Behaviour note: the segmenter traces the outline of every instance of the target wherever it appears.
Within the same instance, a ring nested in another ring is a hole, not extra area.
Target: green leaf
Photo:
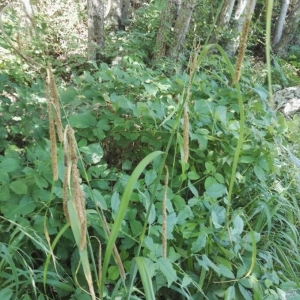
[[[13,182],[9,185],[11,190],[17,194],[26,194],[27,192],[27,186],[24,182],[20,180],[17,180]]]
[[[252,296],[250,292],[248,291],[239,283],[238,286],[240,291],[242,295],[245,300],[252,300]]]
[[[0,183],[9,183],[9,176],[7,172],[2,169],[0,169]]]
[[[156,171],[152,169],[153,170],[148,170],[145,175],[145,182],[147,186],[150,186],[155,180],[157,176],[157,172]]]
[[[69,125],[75,128],[82,128],[82,129],[86,128],[93,127],[96,125],[97,121],[92,112],[87,112],[83,113],[72,115],[69,116]]]
[[[104,286],[105,280],[109,262],[111,257],[114,245],[119,233],[120,228],[127,210],[129,202],[131,198],[133,190],[139,177],[149,163],[164,152],[159,151],[155,151],[147,155],[138,165],[133,172],[125,188],[117,215],[108,240],[105,252],[102,271],[101,282],[100,286],[103,290]]]
[[[114,192],[111,198],[111,207],[114,213],[117,213],[119,209],[120,205],[120,197],[118,192]]]
[[[206,244],[206,234],[204,233],[200,233],[195,242],[192,243],[192,247],[191,249],[192,253],[194,253],[198,252],[204,248]]]
[[[240,163],[251,163],[255,161],[255,158],[251,156],[241,156],[239,160]]]
[[[44,189],[42,188],[47,188],[48,186],[48,182],[39,174],[35,174],[34,176],[35,182],[39,188]]]
[[[188,186],[190,190],[195,197],[199,197],[199,195],[198,191],[195,187],[190,181],[189,179],[188,181]]]
[[[153,288],[151,275],[150,275],[148,271],[148,267],[146,263],[146,261],[144,257],[137,257],[136,256],[135,261],[139,270],[143,285],[144,289],[145,295],[146,300],[156,300]]]
[[[177,276],[176,272],[173,268],[172,263],[167,259],[162,257],[157,260],[157,264],[160,270],[166,278],[168,282],[168,286],[169,288],[172,283],[173,282],[177,280]]]
[[[100,144],[98,143],[93,143],[95,144],[91,144],[85,147],[81,147],[79,150],[84,153],[84,159],[86,163],[91,164],[95,164],[99,163],[104,154],[103,150]]]
[[[108,269],[108,278],[113,281],[117,280],[119,276],[119,271],[117,266],[110,266]]]
[[[17,214],[21,213],[20,214],[20,215],[25,216],[30,214],[35,210],[36,206],[36,205],[32,198],[31,197],[26,195],[26,196],[23,197],[19,204],[19,213],[18,210],[14,213]]]
[[[105,210],[107,210],[107,204],[104,198],[101,193],[102,192],[97,191],[99,190],[93,189],[92,191],[94,199],[94,200],[100,204],[102,209]]]
[[[11,299],[13,294],[13,290],[12,290],[9,288],[4,288],[0,290],[0,299],[10,300]]]
[[[234,279],[235,277],[233,273],[229,268],[222,264],[221,264],[217,266],[219,267],[219,273],[225,277],[230,279]]]
[[[235,287],[233,286],[231,286],[226,290],[224,300],[236,300],[235,291]]]
[[[189,173],[188,171],[188,178],[191,180],[197,180],[201,177],[194,171],[190,171]]]
[[[10,193],[9,186],[7,185],[0,185],[0,201],[5,201],[9,199],[10,197]]]
[[[260,165],[256,164],[254,166],[254,172],[258,179],[263,182],[266,180],[265,172],[263,170]]]
[[[0,169],[1,169],[6,172],[12,172],[16,170],[19,166],[19,161],[17,159],[11,158],[4,158],[4,159],[0,164]]]
[[[236,232],[236,233],[241,234],[243,232],[244,226],[244,222],[242,218],[238,215],[233,219],[233,225]]]
[[[213,184],[206,189],[206,195],[213,198],[217,198],[221,197],[225,194],[226,194],[227,189],[226,189],[225,185],[218,183],[214,183],[216,184]]]

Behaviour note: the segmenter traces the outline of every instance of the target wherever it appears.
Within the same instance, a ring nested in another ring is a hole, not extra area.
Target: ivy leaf
[[[24,182],[20,180],[17,180],[13,182],[9,185],[11,190],[17,194],[26,194],[27,192],[27,186]]]
[[[170,287],[172,283],[173,282],[177,280],[177,276],[176,272],[173,268],[172,264],[171,263],[168,259],[162,257],[157,260],[157,264],[160,270],[167,280],[168,282],[168,287]]]

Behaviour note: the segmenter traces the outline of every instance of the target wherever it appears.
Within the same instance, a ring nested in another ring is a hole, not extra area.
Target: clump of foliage
[[[3,233],[0,240],[0,299],[92,299],[92,290],[102,299],[280,299],[299,287],[299,206],[297,196],[299,192],[297,161],[288,145],[295,135],[293,127],[300,123],[296,117],[288,122],[268,107],[266,90],[257,84],[253,86],[245,74],[239,87],[232,83],[231,72],[232,66],[224,56],[215,56],[209,65],[203,65],[200,56],[191,66],[191,72],[167,76],[160,71],[148,68],[144,61],[146,55],[144,50],[134,56],[124,55],[119,64],[112,66],[105,63],[88,67],[80,74],[76,72],[64,83],[59,79],[60,69],[56,69],[56,85],[63,125],[66,129],[63,143],[57,143],[56,155],[58,178],[53,178],[53,141],[49,140],[49,127],[47,104],[50,98],[43,68],[29,74],[15,56],[10,62],[2,61],[4,65],[16,61],[16,69],[0,68],[0,89],[6,92],[0,95],[0,226]],[[124,53],[138,52],[139,36],[137,31],[132,33],[130,43],[124,45]],[[67,204],[64,208],[66,175],[70,161],[73,163],[72,176],[78,176],[75,183],[70,176]],[[85,201],[79,212],[73,205],[79,182]],[[244,121],[244,140],[240,152],[236,154]],[[118,49],[122,34],[116,36],[116,42],[111,49]],[[69,136],[70,128],[74,129],[76,142]],[[234,173],[233,166],[238,157],[238,167]],[[245,111],[245,119],[240,119],[241,111]],[[68,148],[73,143],[74,153]],[[244,98],[243,107],[238,103]],[[54,107],[53,116],[58,117]],[[52,57],[44,57],[51,62]]]

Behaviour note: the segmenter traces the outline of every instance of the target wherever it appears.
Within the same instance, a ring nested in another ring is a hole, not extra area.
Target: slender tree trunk
[[[107,16],[107,22],[112,31],[125,30],[126,22],[128,18],[128,13],[130,5],[130,0],[110,0],[110,10]]]
[[[185,0],[182,4],[180,9],[174,26],[173,35],[171,46],[167,54],[170,57],[175,61],[179,61],[179,56],[183,53],[184,42],[189,29],[191,18],[196,4],[196,0]]]
[[[225,0],[223,3],[220,14],[218,15],[217,20],[215,26],[214,34],[211,37],[209,41],[209,44],[215,44],[219,42],[220,37],[220,33],[224,32],[224,31],[228,26],[232,13],[235,1],[236,0]]]
[[[88,3],[88,60],[94,60],[99,61],[101,58],[101,48],[103,48],[105,44],[104,27],[104,5],[103,0],[88,0],[87,5]]]
[[[288,47],[289,49],[289,44],[294,36],[299,25],[300,17],[300,0],[296,0],[296,1],[291,2],[290,9],[290,13],[285,24],[281,38],[274,48],[275,51],[278,55],[283,57],[287,55]]]
[[[273,40],[273,46],[275,46],[280,40],[281,39],[284,26],[288,9],[290,2],[290,0],[282,0],[281,8],[279,17],[278,18],[274,35]]]
[[[174,25],[178,15],[179,9],[181,5],[181,0],[168,0],[166,6],[162,12],[161,15],[159,28],[157,33],[156,40],[155,49],[153,59],[155,61],[157,61],[165,56],[167,52],[167,48],[170,47],[171,32],[172,28]]]
[[[246,16],[248,13],[251,20],[251,16],[252,17],[256,3],[256,0],[239,0],[235,13],[234,18],[233,32],[235,33],[235,37],[224,46],[225,49],[229,57],[234,57],[236,53],[239,46],[240,37],[242,33],[243,25],[246,19]]]

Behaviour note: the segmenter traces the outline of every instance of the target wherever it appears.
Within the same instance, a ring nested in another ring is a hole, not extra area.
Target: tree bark
[[[126,22],[128,18],[128,13],[130,5],[130,0],[110,0],[111,7],[107,17],[107,22],[112,31],[125,30]]]
[[[284,26],[287,14],[288,9],[290,2],[290,0],[282,0],[281,8],[279,17],[278,18],[274,35],[273,40],[273,46],[275,46],[280,40],[281,39]]]
[[[225,0],[223,3],[220,14],[218,15],[217,20],[215,26],[214,34],[212,36],[209,41],[209,44],[215,44],[219,42],[220,38],[220,33],[224,32],[224,31],[228,26],[232,13],[235,1],[236,0]]]
[[[179,58],[183,51],[184,42],[188,31],[189,29],[191,18],[196,4],[196,0],[185,0],[182,4],[182,5],[179,11],[174,27],[173,36],[171,46],[168,51],[167,56],[171,57],[175,62],[178,62]]]
[[[87,0],[88,8],[88,59],[98,61],[101,59],[101,48],[103,48],[105,44],[104,27],[104,5],[103,0]]]
[[[240,37],[242,33],[243,26],[245,22],[247,14],[249,14],[250,20],[251,18],[256,4],[256,0],[239,0],[235,13],[233,23],[233,27],[232,31],[233,31],[235,36],[233,37],[231,41],[227,42],[225,46],[224,47],[226,52],[229,57],[234,57],[236,53],[239,46]]]
[[[165,56],[167,52],[168,47],[170,47],[171,32],[177,18],[180,6],[181,6],[181,0],[168,0],[166,6],[162,12],[161,15],[159,28],[157,33],[156,40],[155,49],[153,57],[153,61],[157,61]]]
[[[289,45],[296,32],[298,25],[299,27],[300,15],[300,0],[299,0],[292,2],[290,6],[290,13],[288,17],[285,25],[283,31],[280,41],[275,45],[274,50],[278,55],[284,57],[287,55],[287,50],[288,52]]]

